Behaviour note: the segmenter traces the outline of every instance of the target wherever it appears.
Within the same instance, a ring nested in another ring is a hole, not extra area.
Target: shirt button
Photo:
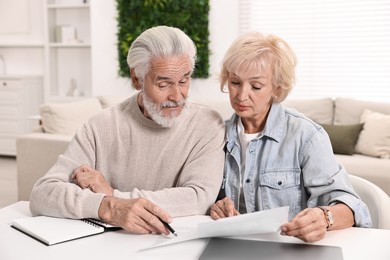
[[[250,150],[249,152],[250,154],[254,154],[254,150]]]
[[[279,181],[278,184],[279,186],[282,185],[282,181]]]
[[[246,183],[250,183],[250,179],[246,179]]]

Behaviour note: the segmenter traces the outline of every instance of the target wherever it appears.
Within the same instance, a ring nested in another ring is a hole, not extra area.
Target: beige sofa
[[[29,200],[32,188],[37,179],[47,172],[55,162],[59,154],[64,152],[77,129],[90,117],[104,109],[120,102],[126,97],[102,96],[70,102],[68,103],[52,103],[44,104],[40,107],[41,121],[41,126],[33,132],[19,137],[16,142],[17,150],[17,166],[18,200]]]
[[[292,107],[303,113],[313,120],[325,126],[329,133],[334,146],[337,160],[344,165],[350,174],[358,176],[370,181],[378,186],[390,196],[390,103],[371,102],[344,98],[323,98],[325,99],[287,100],[283,103],[287,106]],[[88,117],[111,105],[115,104],[124,99],[115,97],[99,97],[66,104],[46,104],[41,108],[42,128],[36,132],[24,135],[17,139],[18,200],[29,200],[30,193],[34,183],[41,176],[53,165],[58,155],[65,150],[74,133]],[[228,118],[233,112],[228,101],[200,100],[193,101],[215,108],[224,118]],[[338,154],[336,150],[353,154]],[[359,126],[361,120],[365,121],[363,125]]]
[[[303,113],[316,122],[322,124],[330,135],[336,158],[347,170],[351,174],[365,179],[377,185],[390,196],[390,103],[385,103],[357,100],[346,98],[325,99],[307,100],[287,100],[284,102],[286,106],[292,107]],[[346,153],[352,154],[339,154],[339,152]],[[348,146],[352,147],[349,149],[344,149]]]

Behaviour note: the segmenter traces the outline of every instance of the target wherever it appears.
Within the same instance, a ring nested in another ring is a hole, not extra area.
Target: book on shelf
[[[44,216],[38,216],[36,217],[31,217],[15,219],[11,225],[12,227],[37,240],[47,245],[52,245],[85,237],[100,234],[107,231],[113,231],[121,229],[120,227],[114,226],[95,219],[75,219],[59,218]]]

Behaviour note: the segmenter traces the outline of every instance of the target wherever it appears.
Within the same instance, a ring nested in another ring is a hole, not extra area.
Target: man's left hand
[[[87,188],[96,193],[103,193],[109,196],[113,196],[113,189],[109,183],[106,180],[102,174],[102,173],[91,167],[87,165],[81,165],[81,166],[74,170],[71,176],[72,181],[82,188],[85,189]]]

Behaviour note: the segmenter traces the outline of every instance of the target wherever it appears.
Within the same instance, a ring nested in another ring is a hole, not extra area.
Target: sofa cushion
[[[336,154],[343,154],[350,155],[354,154],[356,142],[357,142],[360,132],[362,128],[362,124],[346,125],[332,125],[322,124],[322,126],[328,134],[332,145],[333,151]]]
[[[119,103],[123,101],[129,97],[117,96],[97,96],[97,97],[101,104],[103,108],[103,109],[109,107],[110,107]]]
[[[355,175],[361,177],[370,181],[374,183],[387,193],[390,197],[390,178],[389,174],[390,164],[390,160],[385,160],[369,156],[359,154],[349,155],[342,155],[336,154],[335,156],[338,162],[340,162],[345,168],[349,174]]]
[[[320,124],[333,124],[333,116],[334,108],[333,99],[329,98],[324,98],[322,99],[288,99],[283,102],[285,106],[296,109],[298,112],[302,113],[309,118],[316,122]]]
[[[205,106],[213,109],[220,113],[220,114],[224,120],[226,120],[230,118],[235,112],[233,108],[232,108],[229,100],[227,99],[216,100],[212,99],[202,99],[198,98],[198,99],[191,98],[190,100],[191,102],[196,104]]]
[[[54,134],[70,135],[74,135],[87,119],[101,111],[102,107],[98,99],[94,98],[90,98],[82,100],[66,103],[47,103],[40,106],[40,111],[42,124],[44,132]]]
[[[341,125],[350,124],[356,124],[360,123],[360,118],[362,113],[364,109],[368,109],[385,114],[390,114],[390,103],[378,102],[358,100],[354,99],[346,98],[335,98],[335,105],[334,124],[343,124]]]
[[[364,125],[359,137],[356,147],[356,152],[366,155],[370,156],[383,158],[388,159],[390,158],[390,115],[387,115],[369,110],[370,109],[365,109],[361,117],[361,121]]]

